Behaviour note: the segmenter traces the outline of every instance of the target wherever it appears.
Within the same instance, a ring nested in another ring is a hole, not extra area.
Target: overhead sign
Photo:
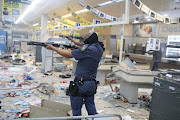
[[[15,0],[3,0],[2,9],[2,27],[5,28],[10,28],[14,22],[17,18],[18,17],[21,15],[21,10],[22,4],[18,2]]]
[[[81,26],[81,24],[79,23],[75,23],[75,27]]]
[[[150,10],[149,15],[151,18],[155,20],[156,18],[156,13],[154,11]]]
[[[3,15],[7,16],[5,15],[16,16],[20,16],[21,14],[21,7],[22,7],[21,3],[17,2],[19,1],[13,0],[3,0]]]
[[[105,14],[101,12],[99,13],[99,17],[104,18],[105,18]]]
[[[78,1],[78,5],[79,4],[84,7],[85,5],[84,1],[80,1],[82,0]]]
[[[93,19],[93,24],[101,24],[101,20],[99,20]]]
[[[16,2],[24,4],[26,4],[30,5],[31,3],[31,1],[27,0],[7,0],[9,1]]]
[[[99,14],[99,10],[98,10],[94,8],[93,7],[92,12],[97,15]]]
[[[112,16],[111,16],[107,14],[106,15],[105,17],[106,19],[111,21],[112,20]]]
[[[27,0],[18,0],[21,2],[19,3],[26,4],[30,5],[31,3],[31,1]]]
[[[145,5],[143,4],[141,8],[141,10],[147,14],[149,14],[150,9]]]
[[[148,39],[147,44],[146,51],[151,51],[149,50],[158,51],[160,50],[160,46],[161,40],[156,38],[149,38],[149,41]]]
[[[112,21],[115,22],[117,22],[117,17],[112,17]]]
[[[164,16],[163,16],[159,14],[158,13],[156,19],[162,22],[164,21]]]

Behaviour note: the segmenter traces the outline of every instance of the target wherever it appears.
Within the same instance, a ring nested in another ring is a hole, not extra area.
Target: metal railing
[[[64,120],[79,119],[83,119],[94,120],[96,118],[100,118],[113,117],[117,117],[120,119],[118,120],[122,120],[122,117],[120,115],[116,114],[113,114],[109,115],[96,115],[82,116],[74,116],[60,117],[48,117],[38,118],[34,118],[20,119],[23,120]],[[92,119],[89,119],[90,118]]]

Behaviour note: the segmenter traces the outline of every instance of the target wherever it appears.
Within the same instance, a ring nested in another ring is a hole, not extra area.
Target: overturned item
[[[65,74],[67,75],[59,75],[59,77],[64,78],[70,78],[72,76],[69,74]]]
[[[54,71],[59,72],[65,71],[67,69],[67,65],[64,63],[54,63]]]
[[[41,84],[37,87],[37,91],[38,90],[43,93],[48,95],[56,90],[55,89],[55,88],[51,85],[47,83],[39,83]]]
[[[50,117],[57,117],[70,116],[69,111],[70,113],[71,109],[70,105],[59,103],[60,102],[51,101],[43,99],[41,102],[41,107],[31,105],[30,108],[30,118],[35,118]]]
[[[49,76],[54,75],[51,73],[44,73],[44,75]]]
[[[16,57],[15,59],[10,62],[14,65],[23,65],[27,62],[26,61],[20,58]]]
[[[128,57],[119,64],[123,67],[128,67],[132,69],[138,69],[136,67]]]

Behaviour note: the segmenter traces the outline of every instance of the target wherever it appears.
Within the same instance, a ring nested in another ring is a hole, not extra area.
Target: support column
[[[119,61],[119,65],[122,61],[122,58],[123,46],[124,32],[124,23],[123,26],[120,32],[121,36],[120,48]]]
[[[41,19],[41,40],[39,41],[44,42],[46,42],[48,37],[47,36],[47,26],[48,16],[46,14],[42,14]]]
[[[42,47],[42,52],[41,50],[42,56],[42,63],[41,72],[45,72],[50,71],[52,70],[53,58],[53,51],[51,50],[47,50],[46,48]],[[46,14],[42,14],[41,19],[41,36],[40,41],[42,42],[46,42],[48,39],[47,25],[48,17]]]
[[[125,13],[125,21],[128,25],[129,24],[129,20],[130,10],[130,0],[126,0],[126,4]]]
[[[121,31],[120,30],[121,34],[121,39],[120,48],[119,61],[119,65],[122,61],[122,58],[123,46],[124,32],[124,25],[123,23],[123,27]],[[130,8],[130,0],[126,0],[126,4],[125,13],[125,23],[128,24],[129,24],[129,20]]]

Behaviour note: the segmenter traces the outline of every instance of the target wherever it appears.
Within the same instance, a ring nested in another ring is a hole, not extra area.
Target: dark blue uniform
[[[102,56],[103,52],[103,50],[99,43],[95,43],[90,45],[87,44],[82,46],[81,48],[71,51],[72,54],[75,59],[78,60],[78,63],[76,68],[75,77],[80,78],[85,77],[83,78],[91,79],[95,79],[96,77],[97,72],[98,64]],[[88,113],[88,115],[93,115],[97,114],[94,102],[94,95],[91,94],[95,93],[95,92],[97,85],[95,81],[84,81],[84,84],[82,85],[78,85],[78,92],[82,94],[91,95],[93,96],[86,97],[74,96],[70,96],[71,101],[71,105],[73,114],[73,116],[81,116],[81,109],[84,102]]]

